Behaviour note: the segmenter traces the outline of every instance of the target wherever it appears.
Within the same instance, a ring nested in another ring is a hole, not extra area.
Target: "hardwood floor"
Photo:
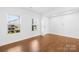
[[[37,51],[42,52],[78,52],[79,50],[79,39],[72,38],[68,37],[61,36],[52,34],[47,34],[43,36],[41,35],[37,36],[32,38],[26,39],[25,40],[13,43],[3,46],[0,47],[0,51],[3,52],[39,52]]]

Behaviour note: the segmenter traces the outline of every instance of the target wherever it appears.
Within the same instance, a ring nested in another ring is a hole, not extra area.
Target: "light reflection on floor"
[[[41,49],[39,49],[39,44],[38,40],[34,40],[31,42],[30,49],[32,52],[37,52]]]
[[[21,52],[22,51],[22,47],[20,46],[15,46],[7,50],[7,52]]]

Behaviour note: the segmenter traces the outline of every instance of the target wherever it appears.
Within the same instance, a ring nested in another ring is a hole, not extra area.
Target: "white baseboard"
[[[68,35],[64,34],[54,33],[49,33],[52,34],[63,36],[72,38],[79,39],[79,37],[74,35]]]

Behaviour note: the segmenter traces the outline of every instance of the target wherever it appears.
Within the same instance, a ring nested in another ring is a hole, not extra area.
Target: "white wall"
[[[50,19],[47,17],[43,16],[41,19],[41,33],[42,35],[46,34],[50,32],[49,25],[50,27],[49,21],[50,23]]]
[[[71,14],[61,16],[53,17],[52,16],[50,23],[51,21],[50,33],[55,34],[66,36],[72,37],[75,38],[79,38],[79,12]]]
[[[40,34],[40,33],[39,29],[38,31],[33,31],[31,30],[32,26],[32,19],[33,17],[37,19],[38,19],[39,23],[38,22],[38,26],[40,26],[40,22],[39,19],[40,21],[40,16],[39,15],[29,11],[22,8],[9,8],[5,7],[7,8],[0,8],[0,46],[11,43],[18,41],[23,39],[32,37]],[[16,34],[11,34],[11,35],[7,33],[7,26],[8,28],[7,22],[8,24],[7,19],[7,15],[10,14],[11,14],[20,16],[21,22],[21,32]]]

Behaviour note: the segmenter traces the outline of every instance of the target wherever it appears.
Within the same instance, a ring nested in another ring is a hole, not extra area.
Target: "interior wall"
[[[75,38],[79,38],[79,12],[76,13],[65,15],[54,17],[52,17],[50,23],[51,21],[50,32],[50,33],[60,35],[67,36]]]
[[[32,18],[38,19],[38,25],[40,28],[40,23],[39,19],[40,21],[40,16],[37,14],[22,8],[18,8],[12,7],[13,8],[9,7],[5,7],[7,8],[0,8],[0,46],[11,43],[24,39],[32,37],[38,35],[40,35],[40,31],[39,30],[35,31],[32,31]],[[20,33],[14,34],[8,34],[7,29],[8,31],[8,25],[6,24],[8,24],[7,20],[9,20],[7,18],[8,14],[16,15],[20,16],[21,24],[20,23],[21,28],[20,26],[21,32]]]
[[[42,35],[46,34],[50,32],[49,25],[50,27],[50,22],[49,24],[50,20],[48,17],[43,16],[41,19],[41,33]]]

